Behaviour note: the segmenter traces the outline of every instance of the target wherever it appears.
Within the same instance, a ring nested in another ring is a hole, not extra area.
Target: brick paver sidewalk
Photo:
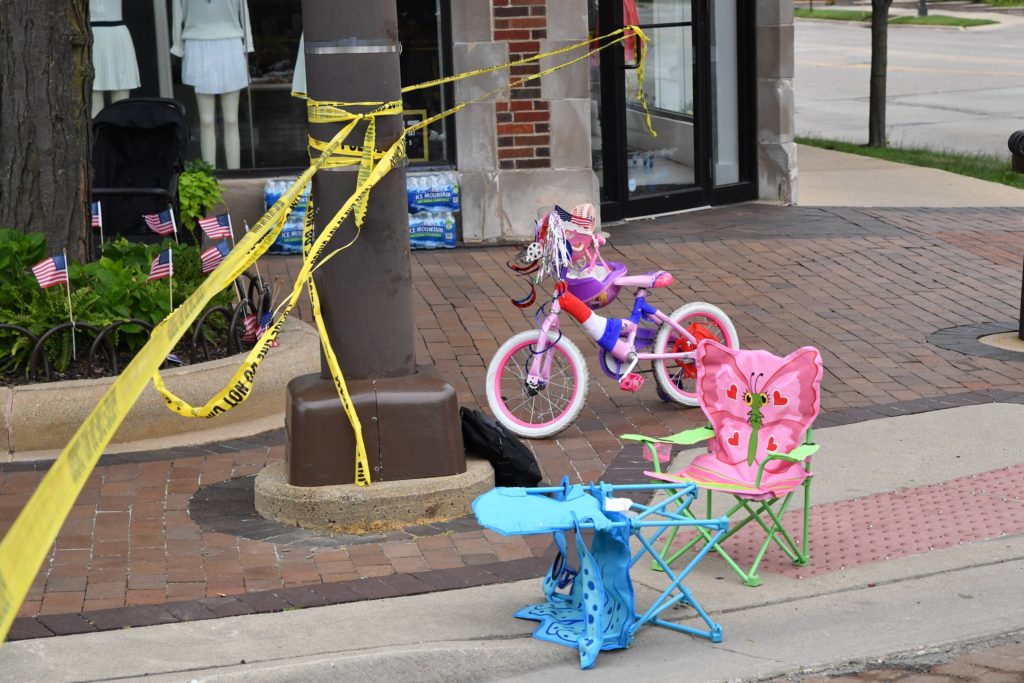
[[[1013,210],[902,210],[810,209],[746,205],[614,226],[605,257],[626,262],[633,272],[662,268],[675,273],[677,285],[655,291],[651,300],[667,312],[686,302],[704,300],[723,307],[736,324],[742,345],[784,353],[807,343],[821,348],[825,363],[822,426],[991,401],[1024,402],[1024,362],[975,341],[980,331],[1004,331],[1016,327],[1024,236],[1024,216]],[[252,510],[252,477],[271,459],[282,457],[283,433],[278,432],[202,447],[104,457],[63,528],[10,635],[11,639],[276,610],[432,591],[536,576],[546,567],[547,538],[497,536],[464,519],[373,537],[325,537],[264,522]],[[487,362],[502,340],[531,326],[532,313],[515,309],[507,300],[523,295],[524,283],[505,268],[510,246],[414,253],[418,361],[433,364],[456,387],[461,405],[485,405],[483,382]],[[668,433],[703,423],[701,412],[661,403],[650,380],[638,395],[623,393],[598,376],[579,422],[554,439],[532,443],[548,479],[633,481],[642,476],[643,463],[635,446],[624,446],[616,436],[624,432]],[[46,463],[0,463],[0,534],[9,526],[45,472]],[[264,259],[263,275],[291,280],[298,267],[296,258]],[[581,332],[566,331],[586,349]]]

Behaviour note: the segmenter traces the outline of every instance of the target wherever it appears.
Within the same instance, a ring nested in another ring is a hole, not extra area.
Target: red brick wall
[[[548,101],[541,99],[540,78],[511,89],[509,102],[497,102],[497,146],[500,169],[549,168],[551,164],[550,153],[550,114]],[[507,41],[510,62],[538,54],[540,50],[540,41],[547,37],[547,0],[493,0],[493,37],[495,41]],[[540,71],[539,61],[510,68],[509,79],[514,80]]]

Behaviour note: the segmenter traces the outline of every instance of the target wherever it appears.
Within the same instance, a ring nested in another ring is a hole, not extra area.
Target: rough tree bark
[[[886,98],[887,46],[887,19],[892,0],[872,0],[872,18],[871,22],[872,52],[870,79],[868,146],[885,147],[887,143],[885,131]]]
[[[90,105],[93,76],[88,0],[1,0],[0,5],[0,143],[0,226],[27,232],[46,232],[51,252],[58,253],[66,247],[69,257],[80,261],[88,255],[90,163]]]

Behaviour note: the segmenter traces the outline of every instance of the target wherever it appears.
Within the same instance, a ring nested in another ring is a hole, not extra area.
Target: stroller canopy
[[[175,206],[177,193],[177,178],[184,166],[184,156],[189,139],[189,131],[182,103],[171,99],[157,98],[139,98],[118,101],[103,109],[93,120],[93,140],[94,200],[103,201],[104,227],[111,233],[145,235],[146,230],[141,218],[142,214],[153,213]]]

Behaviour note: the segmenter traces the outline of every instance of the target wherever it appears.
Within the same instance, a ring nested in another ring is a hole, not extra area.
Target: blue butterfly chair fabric
[[[587,669],[593,666],[600,651],[625,648],[632,641],[631,628],[635,619],[634,593],[629,571],[631,557],[628,526],[612,526],[612,522],[623,522],[627,519],[620,513],[602,511],[601,500],[578,485],[569,487],[555,498],[527,494],[525,489],[499,488],[486,493],[474,502],[474,511],[481,524],[504,534],[553,533],[559,553],[544,581],[545,602],[529,606],[515,613],[516,617],[541,622],[533,634],[535,638],[578,649],[582,668]],[[566,539],[563,530],[568,526],[574,530],[579,569],[574,571],[566,566]],[[587,547],[580,528],[580,522],[592,522],[594,527],[591,549]],[[568,593],[560,593],[567,585]]]

